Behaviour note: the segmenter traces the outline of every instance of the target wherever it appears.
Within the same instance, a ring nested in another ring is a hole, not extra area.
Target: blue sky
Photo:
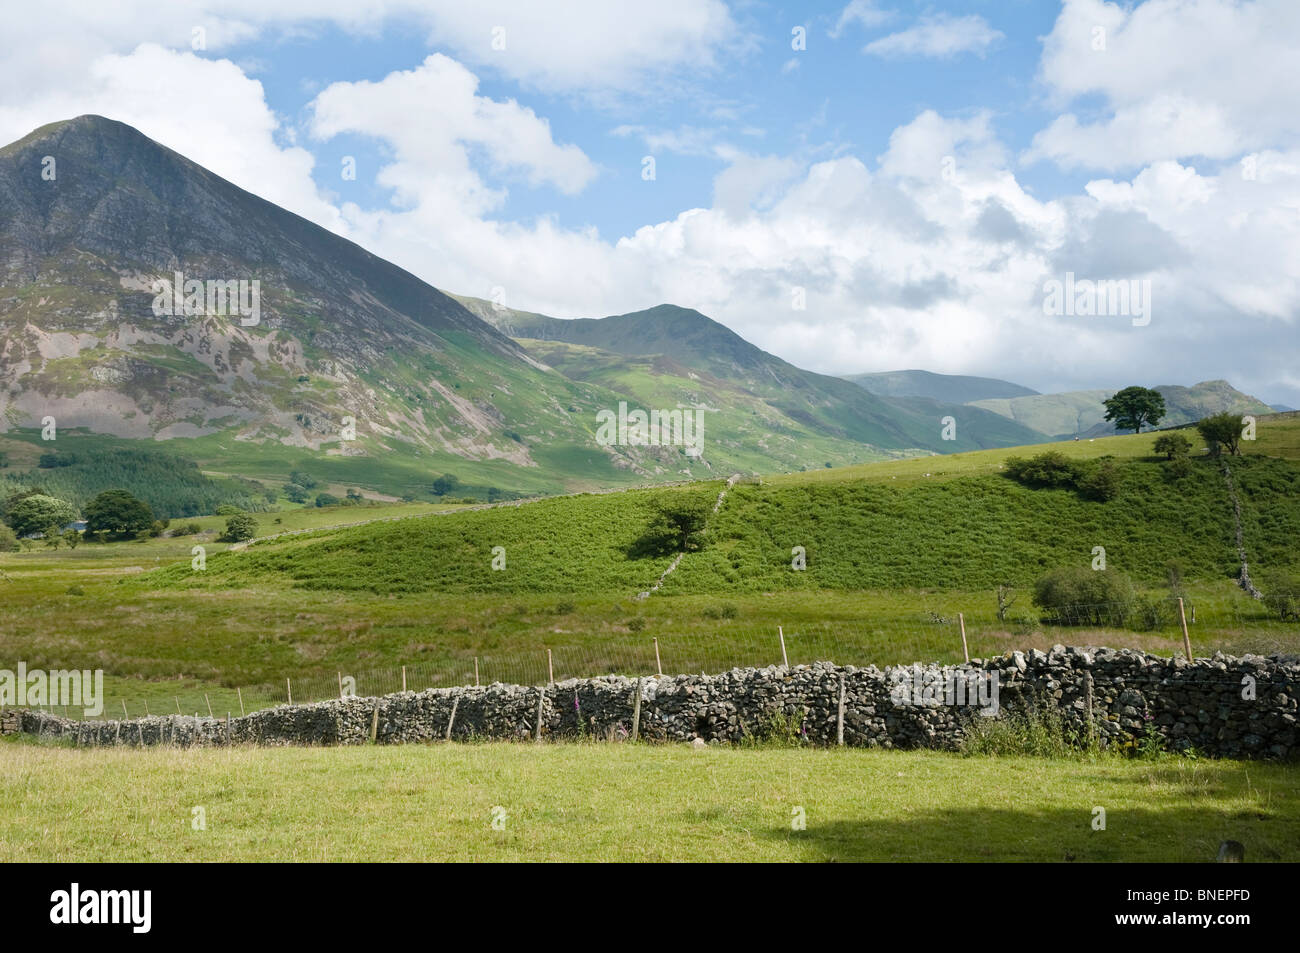
[[[857,0],[797,5],[745,0],[658,0],[653,4],[428,0],[170,0],[121,0],[110,7],[87,0],[48,0],[14,23],[0,71],[0,139],[14,140],[42,123],[91,111],[122,120],[244,187],[355,241],[445,289],[561,316],[601,316],[670,302],[700,310],[767,350],[813,371],[848,373],[909,367],[1002,377],[1045,391],[1226,379],[1266,400],[1300,406],[1296,325],[1300,303],[1300,12],[1295,0],[950,0]],[[1047,289],[1069,275],[1095,282],[1150,282],[1150,315],[1050,314]],[[356,159],[355,181],[340,176],[344,156]],[[793,28],[806,30],[806,49],[792,49]],[[643,179],[643,157],[655,158],[655,179]]]

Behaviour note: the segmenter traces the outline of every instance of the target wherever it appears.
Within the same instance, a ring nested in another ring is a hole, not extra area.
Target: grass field
[[[1285,766],[1163,757],[1148,761],[1106,756],[1072,759],[971,757],[933,752],[572,744],[493,744],[311,749],[89,750],[0,741],[0,862],[49,861],[449,860],[454,861],[880,861],[1205,862],[1224,838],[1244,843],[1247,861],[1300,861],[1300,772]],[[1096,807],[1106,809],[1106,830],[1092,830]],[[207,830],[192,829],[195,807],[203,809]],[[493,808],[504,810],[504,830],[493,829]],[[799,808],[807,829],[792,827]]]

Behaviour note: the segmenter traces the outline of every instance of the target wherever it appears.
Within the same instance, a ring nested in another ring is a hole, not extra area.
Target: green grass
[[[1248,861],[1300,861],[1300,773],[1287,766],[1179,759],[969,757],[933,752],[711,748],[593,744],[494,744],[313,749],[91,750],[0,742],[0,862],[41,861],[399,861],[949,861],[1202,862],[1212,860],[1221,839],[1243,842]],[[207,830],[192,830],[193,808],[203,807]],[[1106,810],[1106,830],[1091,829],[1096,806]],[[504,830],[492,829],[493,808],[504,809]],[[791,828],[800,807],[807,829]]]

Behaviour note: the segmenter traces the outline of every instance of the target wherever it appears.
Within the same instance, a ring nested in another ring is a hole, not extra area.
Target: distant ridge
[[[847,375],[845,379],[857,384],[872,393],[882,396],[907,397],[923,397],[941,401],[966,404],[980,400],[1038,395],[1037,391],[1003,380],[982,377],[940,374],[918,369]]]

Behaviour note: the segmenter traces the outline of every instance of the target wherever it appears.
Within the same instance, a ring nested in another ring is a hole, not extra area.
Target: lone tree
[[[240,512],[230,515],[227,519],[225,531],[217,540],[227,542],[238,542],[254,538],[258,529],[258,522],[253,516],[245,512]]]
[[[1130,386],[1120,391],[1103,402],[1107,410],[1104,420],[1113,421],[1118,429],[1129,430],[1140,433],[1143,425],[1154,426],[1166,413],[1164,398],[1158,391],[1138,386]]]
[[[1212,455],[1218,456],[1225,447],[1230,455],[1239,455],[1241,438],[1245,426],[1243,416],[1229,412],[1225,412],[1207,417],[1197,422],[1196,427],[1201,436],[1206,440]]]
[[[125,539],[140,534],[148,533],[152,529],[155,518],[149,505],[122,488],[102,492],[87,504],[85,510],[87,534],[98,534],[102,532],[117,539]]]
[[[662,499],[657,502],[653,516],[645,532],[632,546],[632,556],[659,556],[696,550],[702,545],[704,533],[712,504],[708,499],[696,496],[689,496],[682,494]]]

